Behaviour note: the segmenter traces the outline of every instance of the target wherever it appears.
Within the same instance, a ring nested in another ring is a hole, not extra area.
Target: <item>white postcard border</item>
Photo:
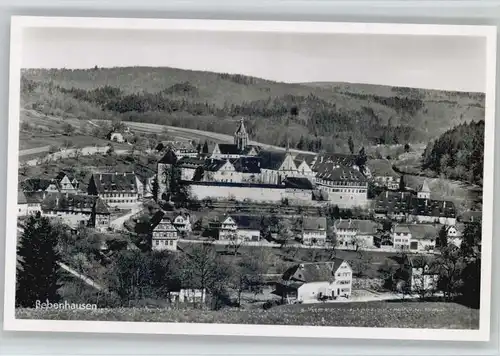
[[[433,25],[359,23],[245,21],[158,19],[101,18],[12,16],[11,23],[8,142],[6,237],[4,312],[4,330],[17,331],[42,331],[65,332],[206,335],[293,337],[318,338],[373,339],[441,340],[462,341],[490,341],[491,286],[493,218],[495,107],[497,27],[493,26]],[[483,191],[483,209],[480,324],[478,330],[462,330],[338,327],[219,324],[125,322],[91,321],[30,320],[15,319],[15,287],[17,220],[16,210],[17,202],[19,130],[20,86],[20,75],[22,55],[23,30],[27,28],[66,28],[160,30],[189,30],[220,31],[351,34],[441,36],[463,36],[484,37],[486,41],[486,68],[485,139]]]

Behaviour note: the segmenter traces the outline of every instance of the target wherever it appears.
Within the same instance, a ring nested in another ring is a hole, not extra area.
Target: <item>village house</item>
[[[110,223],[110,213],[107,206],[99,197],[81,194],[63,193],[49,193],[41,203],[41,207],[42,215],[47,217],[59,219],[65,224],[73,228],[77,228],[83,226],[95,228],[100,230],[104,230],[108,228]]]
[[[177,164],[181,171],[181,180],[186,181],[201,180],[203,176],[197,178],[195,175],[197,171],[205,164],[205,160],[188,156],[184,156],[178,160]]]
[[[241,174],[237,172],[234,166],[229,159],[222,160],[214,159],[208,159],[205,163],[203,168],[204,172],[204,176],[203,181],[212,182],[222,182],[237,183],[241,183],[242,179]]]
[[[409,250],[410,248],[411,236],[411,232],[406,224],[399,224],[393,227],[393,247],[397,250]]]
[[[234,241],[240,242],[245,241],[260,241],[260,217],[256,216],[232,215],[220,218],[221,223],[219,229],[219,240]]]
[[[163,141],[159,142],[155,148],[158,152],[170,150],[175,154],[178,159],[185,157],[189,157],[194,158],[198,157],[198,152],[191,142],[183,141]]]
[[[363,207],[367,207],[369,202],[367,197],[368,181],[358,170],[347,166],[339,166],[327,162],[315,165],[316,173],[316,185],[320,191],[324,194],[325,198],[341,208]]]
[[[151,237],[152,245],[152,249],[157,251],[166,250],[175,251],[177,250],[178,234],[176,227],[172,224],[172,220],[166,215],[162,211],[158,211],[151,219],[150,224]]]
[[[28,215],[28,203],[25,193],[20,190],[18,191],[17,208],[18,209],[17,214],[19,216],[24,216]]]
[[[334,230],[337,241],[337,245],[339,249],[350,249],[354,250],[374,247],[374,240],[379,228],[379,224],[370,220],[348,219],[343,219],[341,218],[334,223]]]
[[[178,291],[174,291],[170,292],[170,297],[172,302],[177,303],[175,302],[182,303],[205,303],[206,299],[206,295],[207,293],[205,289],[199,289],[183,288]]]
[[[303,244],[308,245],[317,245],[324,246],[326,242],[327,236],[327,222],[325,217],[312,217],[306,216],[302,218],[301,225],[300,236]]]
[[[110,141],[119,143],[123,143],[126,141],[124,137],[123,133],[113,130],[106,135],[106,139],[110,140]]]
[[[271,151],[261,150],[258,155],[261,163],[261,179],[262,183],[272,185],[281,185],[286,178],[295,177],[307,177],[307,172],[303,174],[299,171],[295,163],[295,161],[291,153],[287,149],[285,152],[279,151]],[[304,165],[306,164],[304,160]]]
[[[395,221],[404,222],[431,223],[438,223],[444,225],[455,225],[456,221],[456,211],[453,202],[448,201],[436,200],[430,199],[430,190],[425,182],[416,195],[412,192],[397,192],[387,191],[380,194],[374,202],[374,212],[376,218],[383,219],[387,217]]]
[[[187,233],[192,231],[191,220],[191,216],[187,213],[166,213],[165,215],[171,219],[172,223],[177,230],[181,233]]]
[[[79,183],[77,179],[76,178],[72,178],[67,174],[63,172],[61,172],[56,176],[55,181],[56,182],[58,189],[59,187],[59,192],[64,193],[78,193],[79,191]]]
[[[23,192],[23,194],[26,200],[26,215],[31,215],[41,211],[41,204],[44,198],[51,193],[43,192]]]
[[[142,198],[142,184],[134,173],[116,173],[95,173],[91,176],[88,187],[88,194],[98,196],[107,204],[111,207],[122,209],[126,209],[132,207],[137,204],[140,198]]]
[[[452,244],[456,246],[456,247],[460,247],[463,239],[463,233],[465,226],[466,223],[457,223],[456,225],[452,226],[448,226],[446,227],[447,231],[447,240],[448,244]]]
[[[323,153],[318,155],[300,154],[296,155],[295,160],[304,160],[313,172],[317,173],[322,165],[329,164],[334,166],[338,166],[349,167],[356,170],[360,172],[361,170],[357,163],[357,155],[350,154],[332,153]],[[363,175],[367,178],[371,178],[372,174],[369,166],[368,165],[363,168]]]
[[[280,296],[289,303],[312,303],[328,299],[349,298],[352,292],[352,269],[347,261],[336,258],[333,262],[303,263],[298,264],[290,268],[284,273],[280,282],[276,284],[276,289],[273,293]]]
[[[223,144],[217,143],[214,148],[211,154],[210,158],[219,160],[240,158],[241,157],[256,156],[260,149],[258,146],[249,145],[249,137],[244,124],[244,120],[241,118],[240,124],[238,128],[234,134],[234,144]]]
[[[394,171],[391,164],[388,160],[382,159],[375,159],[367,161],[367,165],[371,172],[371,178],[375,186],[381,187],[385,187],[390,190],[395,190],[399,189],[400,175]]]

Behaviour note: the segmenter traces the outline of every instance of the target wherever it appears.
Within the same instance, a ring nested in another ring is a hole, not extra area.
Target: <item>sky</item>
[[[159,66],[198,70],[244,74],[282,82],[344,82],[402,86],[433,89],[484,92],[486,83],[486,42],[484,38],[471,37],[437,36],[320,34],[250,33],[223,32],[79,29],[27,29],[23,37],[23,68],[76,68],[142,66]]]

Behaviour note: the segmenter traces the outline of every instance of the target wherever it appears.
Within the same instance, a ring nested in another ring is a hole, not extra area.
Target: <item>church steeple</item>
[[[237,145],[237,146],[240,151],[245,149],[248,144],[249,139],[248,136],[244,123],[243,117],[240,121],[240,125],[234,135],[234,144]]]

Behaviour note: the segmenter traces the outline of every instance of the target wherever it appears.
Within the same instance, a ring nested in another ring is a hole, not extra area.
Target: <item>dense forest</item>
[[[291,147],[313,151],[324,151],[349,152],[348,139],[353,140],[356,145],[403,144],[428,140],[455,124],[482,117],[484,111],[482,94],[469,95],[417,89],[378,87],[353,89],[353,85],[310,85],[278,83],[241,75],[187,71],[169,68],[111,68],[88,70],[25,70],[22,76],[22,100],[25,108],[39,111],[45,114],[77,117],[83,119],[117,119],[160,124],[232,134],[235,127],[235,121],[242,117],[246,117],[248,130],[252,139],[263,143],[285,146],[287,139]],[[286,123],[288,130],[282,130]]]
[[[485,122],[482,120],[477,122],[472,122],[465,124],[461,124],[446,132],[434,141],[428,144],[423,154],[422,165],[422,169],[429,169],[438,174],[442,174],[448,178],[466,181],[476,184],[482,184],[483,172]]]

